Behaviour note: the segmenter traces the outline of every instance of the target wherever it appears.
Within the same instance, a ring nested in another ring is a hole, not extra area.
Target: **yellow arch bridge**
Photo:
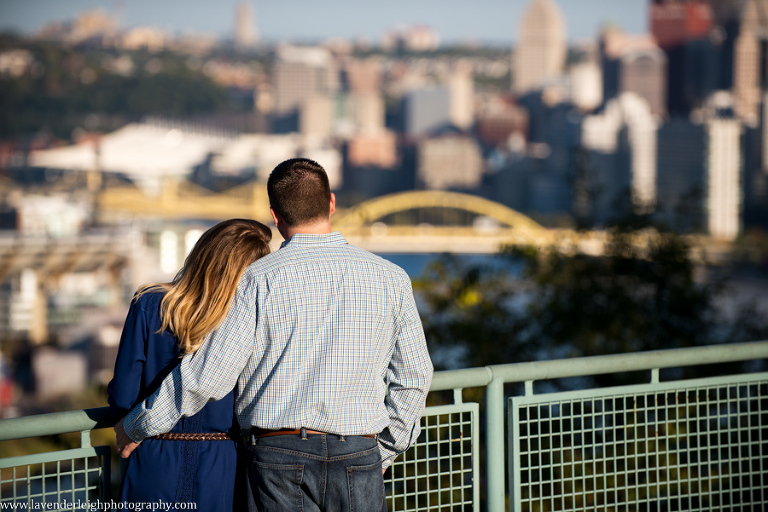
[[[524,244],[543,245],[578,240],[581,245],[599,244],[603,237],[602,233],[576,235],[573,231],[546,228],[528,217],[501,204],[473,195],[442,191],[409,191],[374,198],[348,209],[339,209],[332,219],[334,229],[341,231],[350,242],[374,252],[383,253],[393,252],[416,253],[450,252],[461,253],[495,253],[504,245]],[[265,183],[253,182],[220,194],[211,193],[188,182],[167,181],[158,196],[148,196],[135,187],[112,188],[101,192],[99,202],[101,215],[107,219],[128,216],[150,217],[170,219],[203,219],[215,221],[236,217],[254,218],[271,225]]]

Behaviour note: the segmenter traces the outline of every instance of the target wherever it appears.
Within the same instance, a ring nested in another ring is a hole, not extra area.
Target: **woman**
[[[113,378],[108,387],[108,399],[116,421],[136,405],[149,396],[180,361],[181,357],[196,352],[206,337],[225,317],[244,269],[259,258],[269,253],[270,229],[254,220],[233,219],[219,223],[204,233],[191,251],[182,268],[172,282],[149,285],[140,288],[132,301],[122,334]],[[181,419],[170,433],[144,440],[126,461],[121,484],[121,500],[131,502],[196,502],[198,510],[232,512],[237,461],[236,437],[239,433],[234,414],[234,398],[231,392],[221,400],[208,403],[198,414]]]

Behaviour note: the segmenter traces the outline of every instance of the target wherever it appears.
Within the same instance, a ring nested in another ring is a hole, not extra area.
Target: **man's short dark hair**
[[[270,207],[285,221],[288,226],[298,226],[329,218],[330,213],[330,201],[331,193],[327,175],[323,167],[313,160],[302,158],[293,158],[280,163],[270,174],[267,185]]]

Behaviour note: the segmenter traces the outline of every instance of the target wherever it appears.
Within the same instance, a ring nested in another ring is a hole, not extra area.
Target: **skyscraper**
[[[626,92],[633,92],[647,101],[654,115],[663,117],[666,113],[666,82],[667,64],[666,57],[650,35],[628,35],[616,27],[608,27],[602,31],[600,42],[600,55],[603,74],[603,90],[605,102]]]
[[[314,95],[333,95],[339,88],[337,71],[333,65],[331,56],[327,49],[318,47],[298,47],[286,46],[278,49],[272,77],[274,96],[274,111],[278,114],[285,114],[297,110],[305,100]]]
[[[707,121],[706,125],[707,141],[706,163],[708,167],[706,189],[707,231],[712,237],[728,240],[733,240],[738,236],[740,229],[741,188],[740,147],[741,125],[737,119],[716,117]]]
[[[766,62],[768,55],[766,48],[768,41],[768,0],[745,0],[739,19],[739,32],[734,44],[734,60],[733,91],[736,103],[736,111],[740,118],[751,125],[756,125],[758,121],[761,98],[761,90],[766,84]]]
[[[452,123],[460,129],[468,129],[474,123],[474,88],[471,67],[459,64],[455,66],[448,80],[448,86],[450,98],[450,118]]]
[[[657,212],[661,218],[675,229],[685,232],[700,231],[704,226],[706,219],[704,215],[704,199],[706,144],[706,132],[703,124],[693,122],[685,118],[678,117],[659,127],[657,139]]]
[[[717,89],[733,91],[735,103],[734,107],[739,119],[751,126],[756,126],[759,122],[762,91],[768,84],[768,10],[768,0],[708,0],[712,7],[718,39],[719,55]]]
[[[427,135],[431,132],[447,127],[451,124],[450,111],[450,90],[446,87],[429,87],[431,88],[416,89],[409,91],[403,98],[404,126],[404,132],[410,136],[419,137]]]
[[[708,90],[712,88],[711,65],[707,65],[703,55],[710,47],[709,41],[714,23],[712,9],[706,0],[653,0],[650,9],[650,21],[651,31],[657,43],[667,56],[668,65],[667,80],[667,107],[671,114],[685,115],[693,108],[700,106]]]
[[[514,72],[514,90],[519,93],[524,93],[537,88],[547,81],[559,76],[563,71],[566,54],[566,28],[564,18],[560,10],[553,0],[533,0],[522,18],[520,25],[520,38],[514,54],[513,68]]]
[[[250,2],[242,2],[237,5],[235,21],[235,46],[239,48],[248,48],[254,46],[258,41],[258,37],[253,12],[252,6]]]
[[[601,114],[585,117],[582,127],[582,144],[590,153],[590,163],[594,169],[590,186],[600,191],[600,197],[595,198],[594,213],[608,218],[617,213],[623,213],[616,206],[624,207],[624,194],[628,194],[634,210],[639,213],[647,213],[653,211],[657,203],[656,186],[657,122],[647,102],[637,94],[630,92],[625,92],[615,99],[610,100]]]
[[[483,170],[483,161],[480,149],[476,141],[470,137],[458,134],[449,134],[436,137],[423,139],[418,144],[418,156],[417,179],[422,188],[434,190],[457,189],[473,189],[480,186]]]

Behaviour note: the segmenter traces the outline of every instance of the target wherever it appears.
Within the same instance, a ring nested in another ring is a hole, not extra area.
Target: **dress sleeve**
[[[133,299],[123,329],[116,359],[113,378],[108,385],[108,401],[114,421],[118,421],[137,403],[141,390],[146,359],[146,345],[148,333],[147,318],[140,301]]]
[[[169,432],[180,418],[194,415],[211,400],[218,400],[234,389],[240,374],[252,354],[256,327],[256,313],[255,291],[242,279],[227,315],[219,327],[209,334],[196,352],[184,356],[181,361],[163,381],[158,389],[144,401],[138,404],[126,415],[123,426],[128,437],[137,442],[160,433]]]

